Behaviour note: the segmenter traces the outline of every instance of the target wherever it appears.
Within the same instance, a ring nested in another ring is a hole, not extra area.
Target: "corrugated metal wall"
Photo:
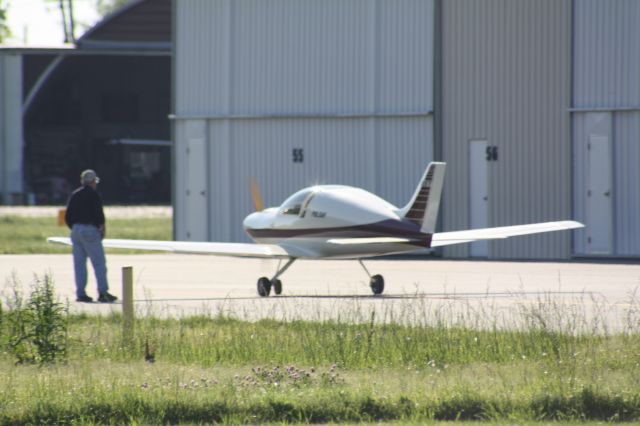
[[[581,0],[574,1],[573,98],[572,118],[573,126],[574,173],[574,209],[576,219],[584,221],[589,225],[587,175],[586,165],[587,157],[586,149],[588,138],[595,135],[609,138],[611,157],[601,159],[609,162],[612,170],[612,247],[609,255],[620,256],[640,256],[640,173],[638,169],[640,162],[640,32],[640,2],[633,0]],[[587,233],[575,235],[575,253],[591,255]]]
[[[188,202],[182,193],[186,191],[185,150],[180,148],[191,137],[188,122],[206,120],[208,201],[210,218],[207,235],[188,238],[228,241],[246,240],[241,228],[242,218],[251,211],[249,179],[256,176],[266,204],[277,205],[293,191],[313,183],[342,183],[361,186],[401,205],[408,200],[428,162],[433,159],[433,0],[336,0],[314,1],[284,0],[195,0],[175,3],[176,15],[175,85],[176,90],[176,237],[187,238]],[[303,162],[293,162],[293,149],[303,149]]]
[[[574,2],[574,46],[573,107],[578,108],[609,107],[640,107],[640,58],[639,52],[640,32],[640,3],[636,0],[580,0]]]
[[[176,113],[180,115],[217,114],[239,115],[312,114],[353,114],[381,112],[419,112],[432,109],[433,0],[328,0],[320,1],[270,0],[194,0],[187,2],[176,2],[176,42]]]
[[[0,202],[6,202],[4,194],[5,192],[5,159],[6,155],[4,154],[5,148],[5,128],[6,128],[5,124],[6,120],[5,115],[5,104],[4,95],[0,101]],[[0,54],[0,93],[5,93],[5,73],[4,69],[5,55]]]
[[[5,124],[6,120],[5,115],[5,106],[4,95],[0,101],[0,202],[4,202],[5,182],[4,170],[5,170],[4,158],[5,158],[4,152],[5,140]],[[4,69],[5,55],[0,54],[0,93],[5,93],[5,73]]]
[[[22,171],[23,157],[23,130],[21,125],[14,125],[22,122],[22,56],[18,54],[0,54],[0,180],[0,202],[7,204],[16,204],[24,202],[18,199],[14,199],[13,194],[20,195],[24,192]]]
[[[488,163],[488,208],[489,226],[511,225],[571,218],[571,176],[570,123],[567,111],[570,104],[570,86],[571,4],[569,0],[447,0],[442,2],[443,54],[443,155],[448,164],[444,193],[444,230],[468,229],[470,223],[469,188],[469,140],[487,140],[488,145],[498,147],[498,160]],[[490,243],[488,256],[494,258],[567,258],[571,255],[570,233],[563,232]],[[444,250],[447,256],[463,257],[468,255],[469,245],[459,245]]]
[[[614,133],[615,137],[614,175],[615,189],[614,193],[615,225],[614,232],[615,250],[614,254],[624,256],[640,256],[640,125],[640,111],[616,113]]]

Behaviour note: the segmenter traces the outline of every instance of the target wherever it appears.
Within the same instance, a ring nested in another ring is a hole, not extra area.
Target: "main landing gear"
[[[383,293],[384,289],[384,277],[378,274],[372,276],[367,269],[360,258],[358,261],[367,274],[370,278],[370,282],[369,284],[372,291],[374,295],[379,295]]]
[[[258,295],[262,297],[266,297],[270,294],[272,287],[275,295],[280,295],[282,291],[282,282],[278,277],[282,275],[294,262],[297,258],[290,258],[286,264],[282,268],[278,267],[276,274],[270,279],[266,277],[262,277],[258,279],[257,286]]]
[[[271,279],[264,277],[259,278],[257,282],[257,291],[260,297],[268,297],[272,289],[276,295],[280,295],[282,291],[282,283],[279,278],[294,262],[297,258],[290,258],[281,269],[279,264],[276,274]],[[370,278],[370,287],[374,295],[379,295],[383,293],[384,289],[384,278],[378,274],[372,276],[361,260],[357,260]]]

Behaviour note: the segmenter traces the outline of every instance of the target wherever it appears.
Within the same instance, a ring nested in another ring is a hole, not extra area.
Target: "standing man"
[[[65,215],[65,222],[71,230],[71,238],[73,246],[73,252],[77,302],[90,302],[94,300],[86,294],[85,290],[87,282],[87,256],[91,259],[97,281],[98,293],[98,301],[104,303],[111,303],[118,298],[108,293],[106,260],[102,243],[102,239],[105,235],[105,219],[101,197],[96,190],[100,179],[93,170],[88,169],[81,173],[81,187],[75,190],[71,195],[68,202]]]

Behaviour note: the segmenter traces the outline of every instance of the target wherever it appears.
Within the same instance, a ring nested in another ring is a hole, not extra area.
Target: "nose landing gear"
[[[297,258],[290,258],[286,264],[282,268],[278,267],[276,274],[270,279],[266,277],[262,277],[258,279],[257,286],[257,291],[260,297],[266,297],[270,294],[272,287],[275,295],[280,295],[282,292],[282,282],[278,277],[282,275],[293,263]]]
[[[257,291],[259,295],[259,296],[264,297],[268,296],[270,293],[271,288],[271,284],[270,280],[266,277],[262,277],[258,279],[257,286]]]

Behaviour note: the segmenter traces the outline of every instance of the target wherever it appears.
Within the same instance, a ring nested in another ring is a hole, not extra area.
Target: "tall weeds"
[[[48,273],[41,277],[35,275],[29,296],[25,298],[18,280],[14,275],[10,284],[10,294],[4,298],[8,309],[0,315],[0,337],[3,344],[18,364],[30,363],[45,364],[65,359],[67,350],[68,307],[57,299],[53,280]]]

